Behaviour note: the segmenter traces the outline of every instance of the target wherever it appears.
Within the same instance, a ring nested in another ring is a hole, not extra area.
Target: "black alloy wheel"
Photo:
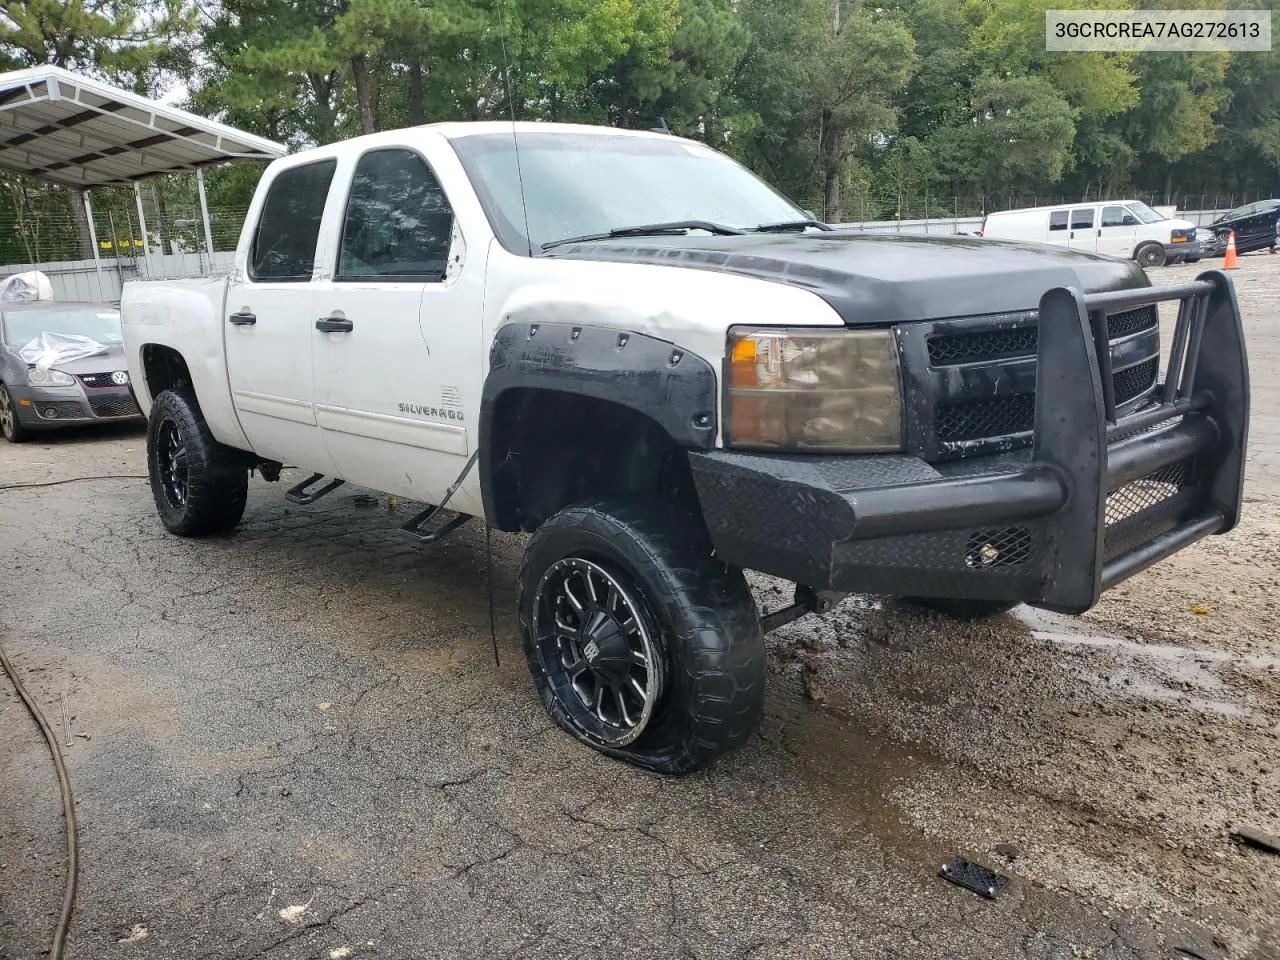
[[[621,747],[633,742],[645,730],[662,695],[665,665],[651,618],[631,591],[608,568],[579,557],[568,557],[553,564],[541,578],[535,593],[535,641],[541,665],[558,698],[586,736],[604,746]]]

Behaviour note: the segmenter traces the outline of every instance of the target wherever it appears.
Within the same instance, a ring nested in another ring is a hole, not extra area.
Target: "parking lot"
[[[1023,609],[982,623],[960,624],[889,601],[851,596],[830,616],[805,619],[770,635],[770,696],[759,736],[708,773],[665,779],[611,761],[569,740],[542,712],[517,645],[512,590],[523,538],[494,535],[499,667],[490,648],[483,527],[475,523],[434,549],[408,544],[396,532],[414,504],[359,505],[349,487],[309,508],[286,505],[281,486],[253,480],[244,524],[233,536],[194,542],[165,535],[154,514],[140,428],[70,433],[0,450],[0,640],[58,727],[65,694],[81,843],[80,895],[67,956],[78,958],[631,957],[1263,958],[1280,956],[1280,857],[1237,845],[1228,834],[1242,826],[1280,834],[1280,256],[1246,255],[1235,274],[1253,368],[1253,418],[1245,519],[1234,533],[1201,543],[1119,587],[1080,620]],[[0,696],[0,958],[41,957],[61,903],[65,852],[56,781],[39,733],[6,680]],[[958,852],[1014,878],[1003,896],[990,902],[937,879],[938,866]],[[1156,284],[1192,279],[1199,265],[1151,270]],[[788,599],[779,583],[757,579],[760,601],[773,608]]]

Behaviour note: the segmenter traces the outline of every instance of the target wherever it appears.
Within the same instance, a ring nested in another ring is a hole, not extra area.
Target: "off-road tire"
[[[4,384],[0,384],[0,432],[7,441],[13,443],[21,443],[30,439],[32,431],[21,423],[18,413],[17,404]]]
[[[611,756],[664,774],[685,774],[704,767],[746,742],[758,725],[763,712],[766,655],[757,606],[741,571],[716,559],[699,518],[659,502],[626,503],[593,501],[567,507],[546,520],[533,535],[522,558],[517,584],[521,645],[542,703],[556,723],[580,741]],[[655,631],[666,669],[662,692],[645,727],[632,742],[620,748],[601,743],[579,724],[556,692],[544,670],[535,635],[536,594],[546,572],[564,558],[583,558],[606,569],[638,600]]]
[[[238,452],[215,441],[195,400],[185,392],[165,390],[155,398],[148,418],[147,449],[148,472],[153,495],[161,521],[169,532],[183,537],[200,537],[231,531],[239,522],[246,506],[248,470]],[[170,429],[171,424],[185,452],[185,498],[179,503],[166,488],[160,440]]]
[[[931,598],[903,598],[907,603],[935,611],[957,619],[966,620],[982,619],[1007,612],[1018,606],[1017,602],[966,599]]]
[[[1139,265],[1145,268],[1165,266],[1167,259],[1167,255],[1162,245],[1158,243],[1144,243],[1138,247],[1135,253],[1135,259]]]

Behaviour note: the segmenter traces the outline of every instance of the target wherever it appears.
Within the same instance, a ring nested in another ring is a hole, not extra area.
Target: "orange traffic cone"
[[[1223,270],[1230,270],[1238,268],[1238,260],[1235,241],[1234,231],[1228,232],[1228,242],[1224,257]]]

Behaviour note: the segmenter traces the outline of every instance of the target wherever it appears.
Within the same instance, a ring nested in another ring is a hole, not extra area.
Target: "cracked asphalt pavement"
[[[1232,842],[1237,826],[1280,833],[1280,417],[1275,318],[1280,307],[1280,257],[1246,256],[1236,277],[1252,353],[1254,416],[1246,519],[1235,533],[1200,544],[1122,586],[1080,620],[1022,610],[978,624],[959,624],[880,598],[851,597],[826,618],[808,618],[770,635],[770,694],[760,735],[708,773],[663,779],[598,756],[554,728],[539,705],[516,643],[512,587],[523,538],[494,535],[499,668],[490,651],[483,528],[473,524],[434,549],[405,543],[395,532],[414,504],[359,506],[350,487],[306,509],[285,504],[282,486],[253,481],[244,524],[233,536],[190,542],[163,533],[144,479],[99,479],[36,487],[8,486],[107,474],[144,474],[144,436],[134,428],[68,433],[0,450],[0,641],[61,734],[64,695],[81,844],[80,890],[68,958],[626,957],[1273,958],[1280,956],[1280,858]],[[60,905],[65,863],[56,781],[39,733],[7,682],[0,682],[0,959],[43,957]],[[938,866],[958,852],[1012,877],[1008,891],[991,902],[938,879]],[[786,585],[755,577],[762,605],[784,603]],[[1180,282],[1198,269],[1153,270],[1154,282]]]

